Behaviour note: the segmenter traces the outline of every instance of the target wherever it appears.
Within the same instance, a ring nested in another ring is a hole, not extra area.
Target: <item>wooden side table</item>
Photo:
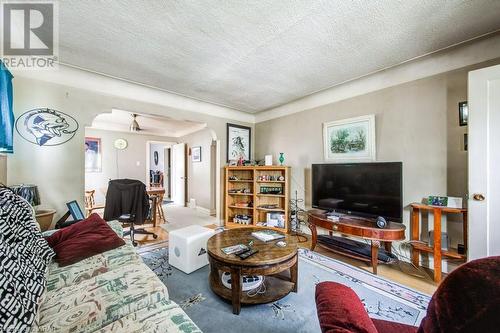
[[[410,204],[412,208],[411,219],[411,241],[420,241],[420,211],[426,211],[433,214],[434,218],[434,232],[433,247],[421,242],[412,242],[412,263],[417,267],[419,267],[419,257],[421,252],[431,253],[434,258],[434,281],[438,283],[441,281],[442,271],[442,257],[466,260],[467,246],[467,208],[455,208],[434,206],[417,203]],[[462,214],[463,218],[463,238],[465,254],[460,254],[455,250],[451,249],[445,250],[441,249],[441,217],[443,213],[451,213]]]

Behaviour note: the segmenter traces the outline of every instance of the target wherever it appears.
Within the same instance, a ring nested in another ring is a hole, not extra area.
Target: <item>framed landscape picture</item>
[[[251,128],[249,127],[227,123],[227,161],[234,160],[239,160],[241,156],[245,160],[251,160]]]
[[[324,150],[324,157],[326,161],[336,162],[359,161],[375,161],[376,157],[375,132],[375,115],[369,115],[330,122],[323,124]]]
[[[102,165],[101,142],[101,138],[85,137],[85,172],[91,173],[92,172],[102,172]]]

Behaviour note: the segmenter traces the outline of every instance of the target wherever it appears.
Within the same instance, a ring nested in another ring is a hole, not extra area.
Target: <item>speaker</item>
[[[386,219],[381,216],[379,216],[378,218],[377,216],[376,223],[377,227],[382,229],[386,227],[387,226],[387,222]]]

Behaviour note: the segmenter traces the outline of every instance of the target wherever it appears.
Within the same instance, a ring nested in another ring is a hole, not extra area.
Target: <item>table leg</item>
[[[317,232],[316,225],[312,224],[314,223],[309,223],[309,229],[310,227],[312,237],[311,242],[311,246],[310,248],[312,252],[315,248],[317,243]]]
[[[291,280],[290,280],[294,285],[292,291],[296,293],[298,289],[298,257],[296,261],[296,262],[290,269]]]
[[[373,272],[373,274],[377,274],[378,257],[378,253],[380,245],[380,242],[375,240],[372,240],[371,243],[371,260]]]
[[[442,260],[441,249],[441,209],[434,209],[433,213],[434,217],[434,246],[433,250],[434,270],[434,282],[440,283],[441,277],[442,272],[441,271],[442,265],[441,258]]]
[[[384,245],[386,252],[391,253],[392,253],[392,242],[386,242],[388,241],[384,242]]]
[[[237,267],[233,267],[232,269],[231,267],[231,278],[232,298],[233,314],[239,315],[241,308],[241,268]]]
[[[164,212],[162,206],[163,201],[164,197],[163,195],[160,195],[160,204],[159,209],[160,207],[161,218],[164,224],[165,222],[166,224],[166,220]]]
[[[411,235],[410,239],[413,240],[419,240],[420,238],[419,232],[420,216],[420,210],[417,208],[412,208],[411,217]],[[415,267],[419,267],[420,261],[420,252],[412,246],[411,255],[412,262]]]
[[[468,223],[467,216],[468,218],[467,211],[466,211],[464,212],[463,213],[463,233],[464,251],[465,255],[467,255],[468,243]]]
[[[155,207],[155,213],[158,218],[157,220],[161,223],[162,217],[161,207],[162,203],[162,196],[158,194],[156,195],[155,195],[157,199]]]

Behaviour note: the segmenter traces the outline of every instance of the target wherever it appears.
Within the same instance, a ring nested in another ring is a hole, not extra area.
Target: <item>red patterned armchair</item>
[[[500,332],[500,256],[472,261],[461,266],[447,276],[433,295],[428,307],[426,316],[419,327],[415,327],[403,324],[369,318],[359,298],[352,289],[341,284],[333,282],[321,282],[316,287],[316,304],[320,325],[323,333],[479,333]]]

